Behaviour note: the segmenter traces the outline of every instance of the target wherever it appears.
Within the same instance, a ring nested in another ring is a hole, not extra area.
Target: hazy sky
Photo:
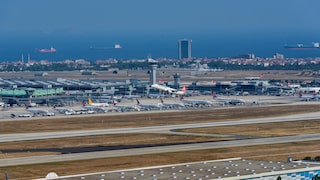
[[[36,34],[43,35],[88,35],[117,34],[152,33],[156,34],[169,33],[193,33],[254,32],[297,33],[311,33],[320,32],[320,13],[319,9],[320,5],[320,0],[0,0],[0,35],[32,35]]]

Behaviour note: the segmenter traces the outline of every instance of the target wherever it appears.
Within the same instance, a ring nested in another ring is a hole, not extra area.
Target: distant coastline
[[[57,38],[50,40],[41,38],[25,39],[10,39],[0,42],[0,62],[7,61],[15,61],[21,59],[22,56],[26,57],[29,55],[31,59],[39,61],[40,60],[59,61],[69,59],[84,59],[89,61],[93,61],[101,59],[115,59],[119,60],[136,59],[142,59],[148,56],[155,58],[168,58],[177,59],[177,41],[179,37],[174,37],[164,38],[160,36],[152,36],[141,39],[141,37],[135,37],[121,39],[115,38],[103,38],[81,39],[71,38],[73,39]],[[261,37],[254,38],[250,40],[239,38],[235,39],[230,37],[229,39],[210,37],[211,38],[200,37],[191,38],[193,40],[192,47],[192,56],[198,58],[204,58],[232,57],[244,54],[252,53],[259,57],[266,58],[271,57],[276,53],[284,54],[285,57],[294,58],[320,57],[320,50],[310,51],[290,51],[284,48],[285,44],[298,42],[302,41],[291,39],[287,39],[269,38],[261,39]],[[36,50],[45,47],[50,48],[52,46],[58,50],[53,53],[40,53]],[[114,44],[121,44],[121,48],[114,48]],[[99,51],[89,47],[98,47]],[[312,42],[307,39],[305,42]]]

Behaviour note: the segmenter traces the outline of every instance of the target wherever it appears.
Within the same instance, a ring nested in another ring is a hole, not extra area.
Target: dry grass
[[[76,116],[65,118],[54,118],[38,119],[27,121],[17,121],[19,120],[12,121],[0,122],[0,134],[9,133],[42,132],[55,131],[83,130],[116,128],[152,126],[161,125],[168,125],[188,123],[211,122],[224,121],[248,118],[271,117],[275,115],[286,115],[307,112],[316,112],[320,109],[320,105],[299,105],[293,106],[258,107],[228,108],[224,109],[204,110],[185,111],[177,112],[165,112],[167,111],[151,113],[135,113],[128,115],[122,114],[99,116]]]
[[[265,137],[286,136],[302,134],[309,134],[320,133],[320,120],[310,120],[308,121],[285,122],[270,123],[256,124],[242,125],[232,126],[216,127],[200,128],[190,129],[180,130],[183,132],[202,133],[211,134],[209,133],[216,134],[220,134],[239,135],[259,137]]]
[[[168,144],[183,142],[203,142],[214,141],[231,140],[232,138],[215,137],[195,136],[169,135],[170,134],[117,134],[113,135],[107,135],[87,136],[83,137],[61,138],[53,139],[37,140],[18,142],[10,142],[0,143],[1,149],[10,150],[27,150],[40,149],[63,148],[92,147],[111,146],[109,147],[116,146],[145,145]],[[9,153],[5,154],[0,154],[0,158],[6,157]]]
[[[237,157],[244,157],[271,160],[285,160],[288,155],[292,155],[298,159],[307,156],[318,156],[320,152],[311,150],[316,150],[320,148],[319,141],[292,143],[271,145],[225,148],[211,150],[195,151],[137,156],[133,156],[113,158],[45,164],[22,166],[0,168],[0,171],[6,171],[10,174],[10,179],[28,179],[36,177],[43,177],[49,172],[53,171],[61,175],[84,173],[146,166],[188,162],[195,161]],[[39,132],[60,130],[61,131],[85,129],[117,128],[122,127],[133,127],[202,122],[210,122],[231,120],[247,118],[268,117],[275,115],[286,115],[305,112],[315,112],[319,110],[320,105],[303,105],[299,106],[280,106],[276,107],[234,108],[219,110],[203,110],[176,112],[170,113],[166,112],[145,114],[115,115],[84,117],[41,119],[26,121],[12,121],[0,123],[0,133],[31,132],[37,131]],[[106,145],[151,144],[177,142],[195,142],[213,140],[221,140],[214,137],[203,137],[153,134],[139,134],[133,135],[124,135],[92,136],[85,137],[71,138],[4,143],[0,143],[0,149],[30,148],[53,147],[89,147],[97,145]],[[288,134],[293,129],[302,124],[289,123],[265,125],[259,124],[259,131],[263,131],[268,136]],[[206,129],[202,132],[213,132],[218,131],[222,134],[243,134],[248,135],[250,131],[253,135],[261,135],[260,132],[254,134],[253,132],[257,130],[257,126],[251,125],[241,126],[237,126],[238,131],[231,127],[218,127],[221,129]],[[316,129],[307,127],[317,126],[318,121],[305,121],[307,130],[303,131],[299,128],[293,133],[304,133],[315,132]],[[25,154],[3,154],[3,157],[13,156],[36,155],[32,153]],[[285,133],[285,127],[289,127],[287,131]],[[45,154],[50,152],[40,152]]]
[[[308,142],[290,143],[283,144],[269,145],[253,146],[229,148],[225,148],[209,150],[172,153],[156,154],[151,155],[133,156],[90,160],[43,164],[23,166],[0,168],[0,171],[7,171],[12,179],[26,180],[32,178],[39,177],[37,178],[43,177],[48,173],[53,171],[60,175],[66,175],[82,173],[105,171],[139,167],[143,167],[179,163],[192,162],[197,161],[219,159],[235,157],[243,157],[247,159],[265,160],[282,161],[286,160],[288,156],[292,156],[296,159],[300,159],[309,156],[314,157],[320,155],[320,141],[312,141]]]

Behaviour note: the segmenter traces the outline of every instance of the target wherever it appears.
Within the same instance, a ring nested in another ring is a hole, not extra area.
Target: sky
[[[183,35],[194,34],[223,34],[227,33],[236,35],[239,34],[262,33],[271,32],[279,34],[304,35],[320,33],[320,25],[319,21],[320,13],[318,9],[320,6],[320,0],[89,0],[0,0],[0,37],[10,36],[106,36],[136,34],[154,34],[158,35],[165,34],[179,34]]]

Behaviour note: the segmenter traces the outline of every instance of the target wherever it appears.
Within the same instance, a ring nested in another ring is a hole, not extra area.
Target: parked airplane
[[[232,105],[241,105],[245,104],[245,101],[241,99],[233,98],[218,98],[214,92],[212,92],[213,98],[215,101],[224,103],[224,105],[229,105],[227,104]]]
[[[140,108],[136,106],[122,105],[114,105],[115,110],[118,112],[120,111],[120,112],[135,111],[140,111]]]
[[[162,108],[162,106],[158,104],[144,104],[140,103],[138,99],[136,99],[137,103],[137,107],[138,106],[145,110],[150,110],[157,109],[161,110]]]
[[[180,95],[185,95],[187,90],[187,88],[185,84],[182,89],[175,92],[174,93],[174,94],[178,95],[182,96]]]
[[[60,114],[71,115],[75,114],[75,110],[74,110],[70,108],[65,108],[55,107],[54,110],[58,111]]]
[[[88,106],[84,106],[82,107],[88,111],[92,112],[92,111],[96,112],[100,112],[105,113],[109,111],[103,107],[99,106],[94,106],[90,105]]]
[[[304,95],[301,93],[300,92],[299,97],[301,100],[302,101],[318,101],[320,98],[320,97],[314,94],[315,95],[308,95],[310,96]]]
[[[209,107],[213,105],[214,104],[210,101],[206,100],[190,99],[185,99],[181,96],[180,95],[180,99],[185,105],[195,107],[202,107],[204,106]]]
[[[120,112],[135,111],[140,111],[140,108],[138,106],[134,105],[133,106],[129,105],[120,105],[116,104],[119,102],[114,100],[113,103],[113,108],[116,112]]]
[[[161,98],[166,96],[167,95],[161,94],[148,94],[148,98]]]
[[[185,108],[185,105],[181,103],[169,103],[163,102],[165,101],[161,98],[160,97],[161,104],[162,106],[169,109],[176,108],[180,109]]]
[[[109,98],[100,97],[102,98],[99,98],[99,102],[103,103],[107,103],[108,105],[113,104],[114,101],[117,101],[111,97]]]
[[[112,101],[112,105],[115,101],[117,103],[122,101],[122,97],[117,96],[113,96],[113,94],[110,98],[110,100]]]
[[[167,92],[171,94],[182,95],[184,95],[185,94],[187,89],[185,84],[181,90],[173,89],[175,88],[170,88],[170,87],[158,84],[152,84],[151,87],[156,89],[160,89],[159,90]]]
[[[39,106],[35,103],[31,101],[31,99],[26,103],[24,103],[24,106],[27,107],[36,107]]]
[[[124,99],[134,99],[139,98],[142,96],[138,95],[125,95],[121,98]]]
[[[216,98],[218,97],[214,98],[216,97],[212,98],[216,101],[224,103],[226,106],[227,104],[234,105],[238,105],[245,104],[245,101],[241,99],[231,98]]]
[[[0,102],[0,107],[5,107],[5,103],[4,102]]]
[[[29,114],[22,114],[18,115],[18,117],[22,117],[27,118],[33,117],[33,115]]]
[[[55,116],[55,113],[51,112],[47,110],[39,109],[27,109],[29,108],[25,109],[29,112],[33,113],[33,116]]]
[[[88,98],[88,102],[90,106],[101,107],[107,107],[110,105],[108,103],[104,102],[105,103],[100,103],[94,102],[90,99],[92,98]]]

